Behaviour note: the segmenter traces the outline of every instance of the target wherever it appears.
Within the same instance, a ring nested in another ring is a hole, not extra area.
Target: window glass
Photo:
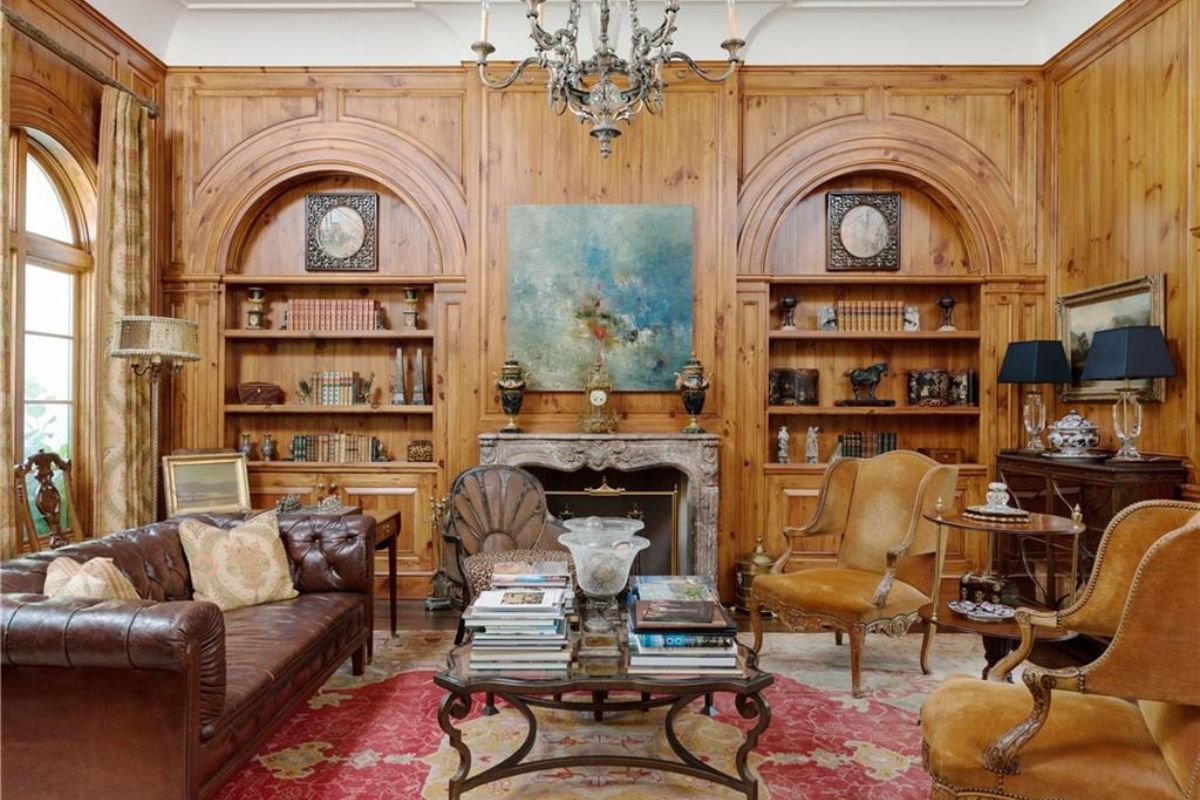
[[[26,160],[27,169],[26,176],[25,229],[29,232],[40,234],[67,243],[74,243],[74,236],[65,205],[57,189],[49,176],[35,158],[30,156]]]
[[[25,326],[28,331],[70,336],[73,332],[74,279],[71,274],[34,265],[27,265],[25,273]]]
[[[26,401],[69,401],[72,397],[71,387],[73,344],[72,339],[28,333],[25,337],[25,370],[24,391]]]
[[[65,458],[70,458],[71,426],[71,406],[66,403],[33,403],[25,403],[24,412],[24,450],[25,458],[43,449],[56,453]]]

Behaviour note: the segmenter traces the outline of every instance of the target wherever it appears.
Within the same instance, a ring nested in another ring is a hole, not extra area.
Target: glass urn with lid
[[[644,522],[624,517],[587,517],[562,521],[571,532],[559,536],[557,540],[571,552],[579,587],[589,599],[589,612],[584,618],[584,629],[595,632],[613,631],[615,614],[615,596],[624,591],[635,556],[651,544],[647,538],[633,535],[644,527]]]

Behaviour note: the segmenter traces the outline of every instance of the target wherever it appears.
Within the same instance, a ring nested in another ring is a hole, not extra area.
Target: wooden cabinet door
[[[788,545],[782,531],[784,526],[802,526],[810,521],[816,507],[822,474],[796,474],[768,475],[767,480],[768,497],[767,528],[764,538],[769,552],[774,555],[782,554]],[[981,568],[986,558],[987,537],[970,535],[961,531],[949,530],[947,536],[944,569],[946,578],[956,580],[962,572]],[[817,567],[835,566],[841,536],[827,535],[793,539],[793,554],[786,567],[788,572]],[[986,474],[981,471],[965,472],[959,478],[955,498],[946,498],[948,507],[961,508],[968,504],[981,502],[982,484],[986,482]]]
[[[273,509],[277,502],[287,495],[298,495],[302,503],[306,505],[316,504],[328,494],[328,479],[319,473],[299,472],[288,470],[272,470],[268,468],[250,470],[249,481],[252,509]]]
[[[767,516],[768,522],[764,537],[768,552],[774,555],[780,555],[788,548],[788,542],[782,531],[785,526],[802,526],[810,521],[815,510],[822,476],[822,474],[770,475],[767,480],[768,502]],[[821,536],[793,539],[793,555],[785,567],[788,572],[820,566],[833,566],[836,560],[840,536]]]
[[[377,473],[373,474],[345,474],[338,476],[337,492],[344,503],[360,507],[366,515],[376,511],[400,511],[400,523],[397,541],[397,565],[399,593],[401,597],[420,598],[428,594],[430,578],[435,570],[434,559],[434,546],[430,516],[430,500],[436,488],[436,475],[432,473]],[[379,550],[376,555],[376,575],[382,577],[388,575],[387,550]]]

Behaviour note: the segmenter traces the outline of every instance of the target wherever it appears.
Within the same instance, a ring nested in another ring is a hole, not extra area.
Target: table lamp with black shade
[[[1111,461],[1140,461],[1144,458],[1136,448],[1142,425],[1142,409],[1139,397],[1140,390],[1130,387],[1130,380],[1174,377],[1175,373],[1168,346],[1161,328],[1154,325],[1141,325],[1102,330],[1096,333],[1087,354],[1081,381],[1108,380],[1124,380],[1124,386],[1118,390],[1118,399],[1113,408],[1113,421],[1114,433],[1122,445]]]
[[[1070,367],[1062,343],[1057,340],[1036,340],[1009,343],[998,378],[999,383],[1019,384],[1034,388],[1037,384],[1058,384],[1069,383],[1071,379]],[[1023,451],[1038,452],[1045,450],[1041,435],[1046,423],[1046,413],[1040,390],[1027,387],[1023,402],[1023,425],[1028,438]]]

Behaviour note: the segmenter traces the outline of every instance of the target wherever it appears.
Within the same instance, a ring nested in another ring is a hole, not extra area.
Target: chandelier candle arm
[[[487,72],[487,58],[496,50],[487,40],[488,0],[481,0],[481,39],[472,45],[481,82],[490,89],[507,89],[534,66],[547,72],[545,83],[549,107],[559,116],[568,110],[583,124],[591,124],[590,135],[598,141],[602,158],[611,155],[613,140],[622,134],[618,123],[629,123],[640,110],[656,113],[663,106],[663,93],[667,85],[662,73],[673,62],[681,62],[707,82],[722,82],[732,75],[743,61],[739,52],[746,42],[736,37],[736,14],[733,0],[728,0],[729,37],[720,44],[727,52],[728,66],[720,73],[703,69],[686,53],[672,49],[680,0],[665,0],[662,22],[653,31],[641,24],[637,0],[626,0],[631,24],[628,60],[617,53],[621,10],[612,6],[620,0],[592,0],[595,13],[593,31],[594,53],[584,60],[578,52],[579,21],[583,0],[568,0],[568,23],[552,33],[545,28],[544,0],[526,0],[526,15],[536,53],[517,64],[507,76],[492,79]]]

